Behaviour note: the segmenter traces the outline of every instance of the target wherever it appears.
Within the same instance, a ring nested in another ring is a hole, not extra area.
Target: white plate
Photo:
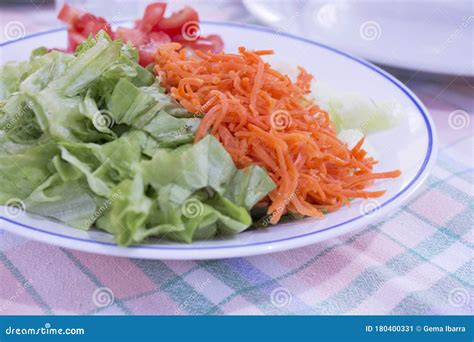
[[[244,0],[247,9],[264,23],[273,27],[277,30],[307,37],[351,52],[377,63],[405,69],[443,74],[474,76],[473,44],[474,40],[474,7],[472,1],[467,0],[443,1],[436,0],[389,1],[364,1],[342,0],[335,1],[311,0],[286,1]]]
[[[224,38],[227,51],[235,51],[242,44],[252,49],[274,49],[279,58],[293,64],[302,65],[321,79],[344,91],[357,90],[380,100],[396,100],[406,107],[406,118],[399,127],[370,136],[369,141],[376,148],[378,161],[377,170],[401,169],[402,176],[394,180],[377,183],[373,188],[387,189],[387,193],[376,202],[354,201],[351,206],[328,215],[323,219],[306,219],[296,222],[274,226],[260,230],[247,231],[229,239],[198,242],[191,244],[169,243],[149,244],[125,248],[115,246],[112,237],[106,233],[92,230],[88,232],[75,229],[49,219],[27,214],[16,217],[7,214],[4,207],[0,207],[0,227],[10,232],[58,246],[96,253],[128,257],[156,259],[202,259],[236,257],[268,253],[304,246],[356,230],[387,216],[389,212],[401,206],[425,180],[434,162],[436,151],[436,136],[433,124],[426,109],[418,98],[400,82],[387,73],[363,60],[321,44],[286,34],[279,35],[266,28],[227,23],[207,22],[201,26],[204,33],[217,32]],[[5,43],[0,46],[2,61],[25,58],[32,49],[39,46],[65,46],[66,34],[63,28],[25,37],[19,41]]]

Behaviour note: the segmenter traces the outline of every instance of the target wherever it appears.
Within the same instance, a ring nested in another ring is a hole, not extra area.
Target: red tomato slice
[[[214,48],[213,52],[216,53],[223,51],[224,47],[224,43],[222,39],[219,35],[211,34],[213,35],[207,35],[209,36],[202,38],[211,41],[214,47]]]
[[[123,41],[124,42],[130,42],[135,46],[139,46],[147,43],[149,40],[145,33],[138,29],[132,28],[130,28],[118,27],[115,33],[114,38],[115,39],[119,39]]]
[[[68,32],[68,50],[74,52],[76,47],[82,42],[88,38],[90,34],[95,35],[101,30],[104,30],[107,34],[112,35],[112,30],[110,26],[106,20],[100,17],[97,17],[88,13],[84,13],[78,16],[80,17],[75,17],[69,25]]]
[[[70,52],[74,52],[77,46],[85,40],[84,36],[69,29],[68,32],[68,49],[66,49]]]
[[[72,23],[78,18],[85,13],[81,11],[70,6],[66,3],[62,8],[57,17],[60,20],[67,23]]]
[[[162,19],[166,9],[167,5],[166,3],[161,3],[153,3],[147,6],[144,14],[143,18],[137,26],[139,28],[145,32],[149,32],[153,30],[154,26],[158,24]]]
[[[210,35],[202,37],[194,41],[190,41],[185,39],[182,35],[173,37],[173,41],[177,42],[181,44],[186,47],[201,51],[206,52],[210,51],[214,53],[218,53],[223,50],[224,44],[220,36],[216,35]]]
[[[146,66],[153,62],[154,55],[156,50],[160,45],[173,41],[180,42],[183,46],[203,51],[211,51],[215,53],[222,51],[223,47],[223,40],[217,35],[210,35],[206,37],[198,37],[197,35],[195,40],[186,39],[182,36],[187,33],[187,24],[197,26],[199,22],[199,17],[197,12],[190,7],[186,7],[167,18],[163,17],[167,6],[164,2],[151,3],[146,8],[143,18],[136,20],[134,28],[128,28],[120,27],[114,32],[108,22],[103,18],[92,15],[73,8],[67,4],[65,4],[58,15],[59,19],[68,23],[68,50],[74,52],[77,46],[91,35],[96,35],[100,30],[104,30],[114,39],[120,39],[125,42],[131,42],[134,46],[138,48],[140,55],[140,64]]]
[[[78,32],[83,34],[87,37],[91,33],[94,35],[100,31],[100,30],[104,30],[110,35],[113,33],[109,24],[105,19],[101,17],[97,17],[91,14],[87,13],[79,18],[76,22],[74,26]]]
[[[171,39],[169,35],[163,32],[152,32],[148,34],[148,36],[149,40],[156,43],[166,43],[171,42]]]
[[[156,28],[166,33],[171,36],[181,35],[182,29],[185,24],[189,22],[198,22],[199,18],[198,14],[195,10],[190,7],[186,6],[181,10],[172,14],[170,18],[162,18]]]
[[[163,44],[171,42],[171,38],[165,33],[161,32],[155,32],[150,35],[150,42],[146,44],[142,45],[138,47],[140,60],[139,58],[139,64],[145,67],[150,64],[154,62],[154,55],[159,46]]]

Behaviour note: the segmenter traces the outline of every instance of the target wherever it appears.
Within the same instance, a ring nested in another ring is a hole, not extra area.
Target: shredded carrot
[[[219,139],[239,167],[245,167],[253,163],[264,167],[278,186],[259,204],[267,206],[272,223],[277,223],[283,214],[291,212],[309,216],[322,216],[324,211],[334,211],[347,204],[351,198],[375,198],[383,195],[386,191],[365,191],[377,179],[399,177],[400,170],[380,173],[371,172],[377,161],[367,155],[362,148],[364,137],[351,149],[338,139],[333,125],[328,116],[309,96],[312,76],[301,68],[296,82],[292,82],[288,77],[271,68],[269,64],[264,62],[261,56],[272,54],[272,50],[250,51],[241,47],[238,54],[216,54],[196,51],[196,55],[188,56],[178,43],[162,44],[156,53],[155,73],[160,77],[161,83],[175,99],[191,112],[204,115],[196,133],[195,142],[209,133]]]

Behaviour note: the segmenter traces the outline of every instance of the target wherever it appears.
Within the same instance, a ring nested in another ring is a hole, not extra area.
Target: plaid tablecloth
[[[473,134],[474,82],[459,76],[421,81],[418,72],[411,72],[405,80],[430,110],[439,134],[440,148],[437,164],[430,178],[411,200],[384,221],[352,234],[293,251],[254,257],[214,261],[192,262],[135,260],[84,253],[51,246],[22,238],[0,230],[0,314],[255,314],[468,314],[473,312],[473,253],[474,237],[472,231],[474,218],[473,183],[474,148]]]

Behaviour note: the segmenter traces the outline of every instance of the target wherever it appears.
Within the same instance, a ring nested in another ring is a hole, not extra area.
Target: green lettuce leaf
[[[18,91],[20,86],[20,83],[23,77],[29,70],[30,66],[28,62],[24,61],[22,62],[8,62],[0,67],[0,101],[4,100],[14,93]]]
[[[47,132],[53,138],[59,141],[82,142],[93,142],[105,140],[110,140],[110,133],[103,133],[95,128],[92,121],[81,111],[81,105],[84,101],[79,97],[67,97],[60,95],[53,89],[48,87],[38,93],[33,95],[28,95],[28,101],[43,132]],[[104,115],[99,112],[98,115]]]
[[[141,132],[135,134],[127,135],[108,143],[101,145],[89,143],[60,143],[61,158],[73,166],[84,175],[92,191],[100,196],[107,197],[111,196],[113,186],[114,187],[123,180],[131,177],[134,173],[134,169],[138,164],[141,159],[141,151],[140,138],[135,137]]]
[[[77,58],[71,61],[65,74],[59,78],[50,83],[50,87],[61,94],[69,97],[77,95],[88,89],[93,83],[99,79],[106,70],[110,68],[113,63],[117,61],[120,55],[121,45],[119,42],[113,42],[102,30],[92,42],[87,42],[83,43],[84,46],[90,43],[90,47],[81,51],[77,54]]]
[[[25,80],[21,82],[20,91],[30,94],[34,94],[42,90],[54,80],[64,75],[69,65],[73,58],[69,55],[58,51],[52,51],[52,52],[39,58],[33,59],[37,64],[31,69],[36,71],[31,72]]]
[[[4,203],[13,198],[17,198],[21,200],[26,198],[51,175],[52,171],[50,166],[51,160],[58,151],[57,146],[51,142],[47,144],[34,146],[20,153],[11,155],[0,155],[0,203]]]
[[[30,212],[49,217],[54,218],[79,229],[89,229],[94,222],[94,215],[97,210],[97,200],[88,187],[86,183],[79,181],[63,181],[58,174],[54,174],[32,192],[29,197],[25,200],[25,207]]]
[[[260,167],[255,165],[251,165],[243,169],[238,170],[228,185],[225,196],[230,199],[234,203],[250,210],[253,206],[270,192],[276,188],[275,184],[271,178],[268,175],[265,170]]]
[[[114,190],[115,197],[111,202],[111,208],[108,213],[98,220],[97,226],[115,235],[116,241],[119,245],[130,245],[135,241],[134,236],[139,235],[144,229],[147,220],[150,215],[153,203],[152,200],[145,195],[145,191],[143,179],[138,175],[132,179],[127,179],[121,182]]]
[[[174,108],[174,104],[169,100],[163,100],[169,97],[160,93],[157,88],[149,87],[138,88],[130,81],[126,79],[121,79],[116,85],[112,94],[107,103],[108,108],[115,122],[128,125],[146,132],[156,140],[161,147],[172,147],[181,145],[192,141],[194,137],[194,133],[201,120],[197,118],[187,118],[181,113]],[[170,114],[170,113],[180,114],[178,118]]]
[[[16,93],[9,97],[7,100],[0,102],[0,129],[11,142],[18,144],[29,145],[29,146],[34,145],[43,134],[35,115],[31,108],[31,103],[28,102],[26,97],[20,93]]]
[[[348,129],[357,129],[365,133],[371,133],[391,128],[398,125],[402,116],[402,109],[400,104],[396,102],[383,102],[377,103],[370,99],[359,94],[346,94],[345,96],[335,97],[328,101],[329,112],[336,125],[337,131]]]

